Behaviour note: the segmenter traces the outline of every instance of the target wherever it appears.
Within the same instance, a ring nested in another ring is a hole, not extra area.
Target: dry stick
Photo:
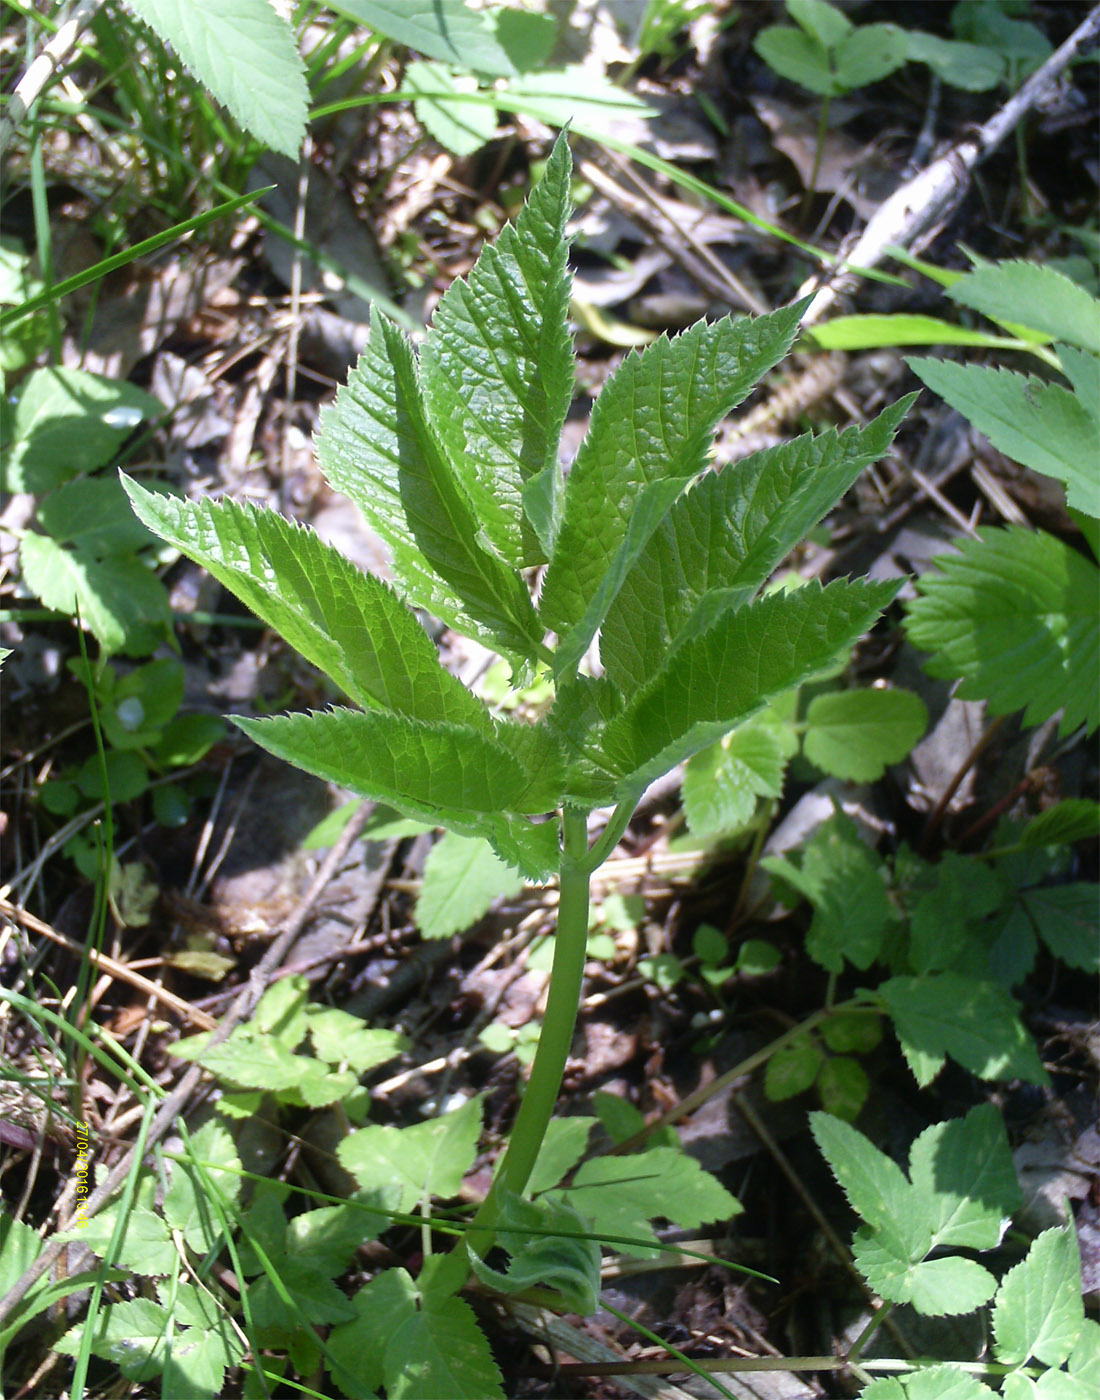
[[[76,45],[81,34],[100,8],[102,0],[80,0],[57,29],[53,37],[28,67],[9,98],[6,109],[0,117],[0,155],[4,152],[16,130],[49,81],[58,71]]]
[[[880,206],[845,259],[849,267],[872,268],[882,260],[889,245],[908,246],[953,211],[967,192],[973,170],[988,156],[1051,89],[1069,64],[1100,39],[1100,8],[1098,4],[1072,34],[993,116],[911,180],[904,183]],[[857,279],[842,275],[820,290],[803,319],[803,326],[814,324]],[[813,292],[817,279],[802,287],[799,297]]]
[[[95,967],[115,980],[126,982],[137,990],[170,1008],[186,1020],[190,1020],[204,1029],[215,1030],[217,1023],[208,1014],[190,1005],[187,1001],[155,983],[127,965],[85,946],[54,929],[28,912],[0,897],[0,913],[29,931],[41,935],[79,956],[86,955]]]
[[[319,868],[316,876],[260,962],[251,973],[248,982],[211,1037],[209,1049],[224,1042],[236,1025],[252,1014],[267,985],[300,934],[314,906],[360,836],[373,807],[372,802],[363,802]],[[145,1151],[149,1150],[166,1135],[206,1073],[197,1063],[191,1067],[163,1102],[145,1137]],[[0,1326],[8,1318],[33,1284],[54,1262],[65,1247],[63,1242],[53,1239],[0,1302]],[[132,1147],[85,1202],[84,1214],[89,1217],[97,1212],[120,1188],[132,1169],[134,1152]]]

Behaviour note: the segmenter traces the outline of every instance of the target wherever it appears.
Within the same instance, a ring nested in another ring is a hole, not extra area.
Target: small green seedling
[[[463,1250],[418,1283],[389,1280],[421,1319],[453,1294],[523,1205],[548,1129],[572,1039],[586,955],[590,878],[619,842],[647,785],[785,692],[827,668],[876,621],[898,584],[846,580],[761,596],[773,570],[851,485],[863,466],[886,451],[911,400],[901,401],[857,433],[809,435],[721,472],[709,469],[713,429],[787,353],[798,331],[801,304],[762,317],[703,323],[627,357],[596,402],[589,431],[566,480],[559,465],[558,439],[574,391],[565,229],[571,164],[563,137],[523,212],[443,299],[418,354],[394,324],[375,311],[368,347],[322,421],[317,450],[329,482],[354,500],[393,555],[394,586],[360,572],[312,533],[267,512],[226,502],[176,500],[124,483],[142,523],[201,564],[329,676],[353,703],[323,712],[234,721],[267,751],[424,822],[488,840],[499,858],[529,880],[556,880],[559,898],[553,969],[541,1037],[513,1132]],[[411,608],[423,609],[506,657],[520,689],[544,666],[555,681],[554,704],[538,723],[497,716],[445,670]],[[598,633],[602,676],[582,664]],[[552,1216],[568,1205],[581,1212],[589,1197],[571,1190]],[[545,570],[535,594],[529,570]]]

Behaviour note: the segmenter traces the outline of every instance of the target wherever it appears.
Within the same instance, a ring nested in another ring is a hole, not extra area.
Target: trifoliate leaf
[[[877,957],[885,936],[898,916],[888,897],[884,865],[880,857],[864,843],[855,824],[840,812],[819,827],[803,847],[799,863],[785,857],[766,857],[761,863],[765,869],[799,891],[813,905],[814,915],[805,946],[812,957],[830,972],[841,972],[845,958],[861,970],[870,967]]]
[[[789,751],[783,732],[776,726],[751,722],[740,727],[692,757],[686,765],[682,787],[682,798],[689,827],[694,836],[717,837],[737,831],[752,819],[758,796],[777,797],[782,793]]]
[[[1016,528],[983,531],[979,539],[961,542],[959,553],[936,560],[939,572],[923,574],[919,584],[921,596],[909,606],[907,628],[912,643],[933,654],[925,668],[936,677],[962,680],[958,694],[964,699],[986,699],[995,714],[1024,709],[1024,723],[1034,726],[1064,708],[1061,731],[1064,735],[1083,722],[1091,733],[1100,723],[1100,692],[1094,683],[1100,661],[1100,576],[1092,563],[1049,534]]]
[[[310,1006],[307,1013],[309,1030],[314,1050],[319,1059],[331,1064],[347,1063],[360,1075],[395,1057],[408,1047],[408,1040],[398,1032],[388,1029],[367,1027],[361,1018],[337,1008]]]
[[[970,1312],[989,1300],[996,1291],[997,1281],[989,1271],[974,1261],[956,1256],[926,1260],[915,1260],[906,1257],[891,1234],[875,1234],[862,1227],[853,1239],[853,1259],[872,1289],[885,1299],[900,1304],[910,1304],[920,1313],[927,1316],[957,1315]]]
[[[366,1189],[393,1188],[400,1195],[396,1209],[407,1211],[429,1194],[445,1198],[458,1194],[463,1178],[474,1162],[481,1125],[481,1099],[475,1097],[458,1109],[431,1120],[402,1128],[375,1124],[351,1133],[341,1141],[336,1151],[342,1166]]]
[[[811,1129],[818,1146],[852,1207],[879,1237],[893,1237],[901,1257],[908,1261],[922,1259],[930,1247],[931,1229],[921,1215],[918,1199],[901,1168],[852,1126],[827,1113],[813,1112],[810,1116]]]
[[[932,1246],[989,1250],[999,1245],[1005,1225],[1022,1201],[1003,1120],[991,1104],[980,1104],[963,1117],[930,1126],[917,1137],[910,1150],[910,1177],[922,1212],[932,1231]]]
[[[712,624],[723,611],[742,606],[765,582],[782,560],[850,487],[862,469],[884,453],[913,397],[906,397],[865,427],[804,437],[755,454],[719,472],[707,473],[676,502],[628,575],[609,610],[601,634],[601,656],[609,676],[630,694],[648,682],[677,641]]]
[[[257,1088],[278,1093],[293,1088],[307,1071],[310,1063],[319,1066],[319,1062],[292,1053],[277,1038],[260,1033],[247,1025],[236,1028],[227,1040],[220,1045],[207,1049],[202,1045],[181,1043],[170,1048],[170,1052],[182,1058],[195,1059],[211,1072],[227,1082],[247,1088]]]
[[[1028,468],[1066,483],[1068,505],[1092,516],[1100,515],[1100,476],[1094,468],[1100,449],[1100,422],[1091,416],[1079,398],[1060,385],[1010,371],[909,356],[906,362],[928,386],[988,437],[993,446]]]
[[[471,927],[487,912],[497,898],[516,894],[523,886],[523,877],[501,861],[487,841],[448,832],[432,849],[425,863],[421,888],[416,907],[417,926],[424,938],[443,938]]]
[[[904,1054],[920,1085],[928,1085],[941,1069],[947,1054],[978,1076],[987,1079],[1019,1078],[1042,1085],[1048,1081],[1033,1040],[1020,1022],[1017,1003],[1006,991],[991,982],[980,982],[950,971],[923,977],[893,977],[877,989],[891,1016]]]
[[[484,705],[441,665],[436,648],[420,623],[387,583],[362,571],[313,533],[273,512],[228,501],[191,502],[155,494],[124,477],[124,483],[138,518],[208,571],[298,651],[332,678],[348,695],[367,708],[389,710],[419,719],[471,725],[487,732],[492,725]]]
[[[545,171],[514,224],[508,224],[494,244],[485,247],[468,277],[454,281],[436,308],[421,354],[421,373],[425,400],[449,457],[476,506],[479,526],[492,547],[513,566],[537,565],[548,557],[560,520],[561,472],[557,456],[558,440],[574,387],[573,351],[567,327],[569,288],[565,226],[569,211],[570,155],[564,136],[556,144]]]
[[[601,392],[566,485],[562,526],[541,592],[540,611],[547,625],[563,636],[582,619],[626,533],[640,493],[645,486],[661,481],[686,481],[704,468],[711,435],[719,419],[746,396],[756,381],[783,357],[797,332],[801,305],[752,320],[701,323],[673,340],[662,338],[638,354],[631,354]],[[585,618],[591,636],[604,618]]]
[[[267,0],[186,0],[127,0],[131,9],[173,47],[189,71],[226,107],[241,126],[275,150],[296,161],[305,132],[309,94],[302,60],[298,52],[293,30]]]
[[[1071,1225],[1046,1231],[1033,1242],[1026,1257],[1005,1275],[993,1308],[994,1350],[998,1360],[1014,1366],[1033,1358],[1053,1367],[1061,1366],[1072,1353],[1084,1323],[1079,1256],[1075,1226]]]
[[[867,689],[829,692],[813,698],[806,712],[807,728],[803,743],[804,755],[830,776],[861,782],[876,781],[890,764],[901,762],[924,734],[928,718],[926,706],[917,694],[904,689]]]

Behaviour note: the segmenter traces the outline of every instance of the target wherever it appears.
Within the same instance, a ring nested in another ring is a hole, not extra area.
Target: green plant
[[[401,1282],[403,1304],[428,1319],[433,1288],[453,1294],[518,1207],[543,1148],[573,1031],[587,939],[589,878],[616,846],[646,785],[776,696],[828,666],[878,617],[897,585],[845,582],[756,597],[778,562],[855,479],[874,440],[884,452],[909,401],[888,410],[857,439],[829,434],[725,472],[708,472],[706,452],[713,427],[787,351],[798,329],[799,305],[758,319],[702,324],[629,357],[600,397],[587,438],[567,482],[558,467],[557,442],[573,388],[565,257],[570,161],[562,138],[524,212],[441,302],[418,359],[400,331],[376,312],[367,349],[322,423],[318,449],[328,480],[355,500],[391,550],[400,593],[356,570],[311,533],[270,514],[234,504],[172,500],[124,482],[142,522],[207,568],[363,707],[235,722],[268,751],[422,820],[489,841],[500,858],[534,881],[555,876],[559,887],[558,925],[550,992],[540,1041],[515,1127],[462,1253],[432,1268],[427,1294]],[[424,608],[507,657],[521,686],[542,663],[555,677],[555,704],[536,725],[497,718],[446,672],[408,605]],[[587,675],[580,664],[599,630],[604,676]],[[594,844],[589,841],[589,813],[605,805],[614,811]],[[522,570],[546,564],[537,606]]]
[[[999,1282],[986,1266],[958,1251],[990,1252],[1000,1246],[1007,1220],[1020,1204],[1020,1194],[1003,1122],[992,1105],[980,1105],[963,1118],[937,1124],[919,1134],[910,1151],[908,1175],[853,1127],[823,1113],[812,1114],[812,1132],[852,1207],[863,1220],[853,1242],[854,1261],[872,1289],[888,1303],[874,1317],[872,1329],[879,1327],[895,1304],[908,1304],[926,1317],[969,1313],[991,1302],[992,1361],[975,1366],[930,1365],[905,1369],[911,1374],[869,1381],[861,1393],[863,1400],[980,1400],[996,1393],[975,1372],[999,1383],[1005,1400],[1047,1396],[1084,1400],[1100,1380],[1100,1325],[1085,1317],[1076,1233],[1072,1224],[1043,1232]]]

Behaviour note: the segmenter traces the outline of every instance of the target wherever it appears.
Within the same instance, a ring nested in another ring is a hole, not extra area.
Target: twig
[[[0,913],[30,931],[48,939],[72,952],[78,957],[86,954],[95,967],[112,978],[129,984],[137,990],[170,1008],[182,1017],[208,1030],[216,1029],[217,1022],[203,1011],[197,1009],[180,997],[106,954],[85,946],[54,929],[49,925],[0,896]]]
[[[80,0],[57,29],[53,37],[31,63],[11,94],[6,107],[0,118],[0,155],[4,152],[18,127],[51,78],[55,75],[76,45],[81,34],[101,6],[102,0]]]
[[[872,268],[880,262],[890,244],[907,247],[951,213],[968,190],[972,171],[989,155],[1050,90],[1069,64],[1100,38],[1100,8],[1098,4],[1076,30],[986,123],[954,145],[946,154],[897,189],[875,213],[844,261],[852,268]],[[803,319],[803,326],[815,323],[855,281],[854,277],[841,275],[820,289]],[[815,277],[800,290],[799,296],[811,294],[818,283]]]
[[[362,833],[374,804],[365,801],[353,816],[319,868],[316,876],[220,1024],[212,1033],[209,1047],[223,1043],[237,1025],[252,1014],[272,976],[284,960],[306,923],[313,908]],[[144,1150],[148,1151],[165,1136],[184,1109],[206,1072],[197,1064],[190,1067],[177,1085],[164,1100],[145,1137]],[[42,1252],[0,1301],[0,1325],[8,1318],[37,1279],[51,1267],[66,1245],[55,1239],[46,1244]],[[83,1209],[84,1216],[90,1217],[101,1209],[119,1189],[132,1169],[134,1151],[132,1147],[87,1199]]]

